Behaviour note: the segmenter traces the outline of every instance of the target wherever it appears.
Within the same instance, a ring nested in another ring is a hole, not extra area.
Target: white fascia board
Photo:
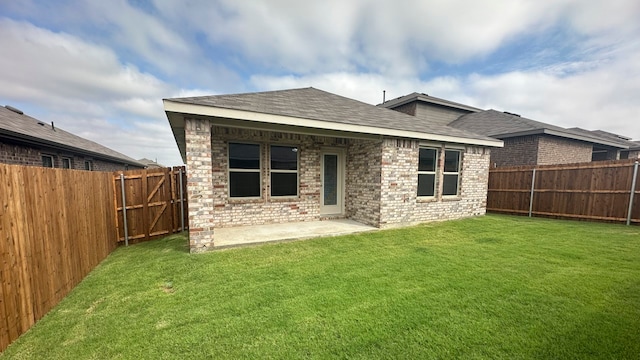
[[[254,112],[249,111],[214,107],[203,105],[179,103],[164,99],[163,102],[165,111],[186,114],[252,121],[277,125],[285,125],[347,132],[379,135],[404,138],[411,138],[444,142],[467,144],[494,147],[502,147],[502,141],[498,140],[488,140],[465,138],[453,136],[431,134],[404,130],[391,129],[361,125],[340,123],[301,118],[279,115]],[[331,123],[331,128],[326,126]]]

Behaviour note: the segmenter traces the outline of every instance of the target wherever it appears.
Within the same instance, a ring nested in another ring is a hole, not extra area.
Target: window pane
[[[67,158],[63,158],[62,161],[62,167],[66,169],[67,169],[71,168],[70,161],[71,160]]]
[[[323,186],[324,190],[323,199],[323,205],[337,205],[338,193],[337,194],[338,186],[338,156],[331,154],[324,154],[324,173]]]
[[[458,193],[458,175],[444,175],[443,184],[443,195],[457,195]]]
[[[460,153],[459,151],[451,150],[446,150],[445,153],[445,157],[444,172],[458,172],[459,170],[459,165]]]
[[[230,179],[229,183],[230,189],[230,197],[260,197],[260,172],[230,172],[229,175]]]
[[[47,167],[52,168],[53,166],[53,158],[50,156],[42,156],[42,161],[43,167]]]
[[[260,169],[260,146],[256,144],[247,144],[229,143],[229,168],[240,169]]]
[[[271,196],[297,196],[297,173],[271,173]]]
[[[297,153],[298,149],[294,147],[284,146],[271,146],[271,169],[276,170],[297,170]]]
[[[435,171],[436,165],[436,157],[437,151],[434,149],[425,149],[421,148],[419,151],[419,164],[418,171]]]
[[[435,174],[418,174],[418,196],[434,196]]]

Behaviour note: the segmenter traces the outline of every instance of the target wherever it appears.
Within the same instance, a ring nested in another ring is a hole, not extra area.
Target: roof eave
[[[490,136],[500,139],[523,136],[546,134],[560,137],[592,143],[602,145],[613,147],[621,149],[627,149],[628,147],[609,141],[605,141],[601,139],[596,139],[586,136],[582,136],[574,133],[570,133],[544,128],[535,129],[515,132],[499,134],[494,134]]]

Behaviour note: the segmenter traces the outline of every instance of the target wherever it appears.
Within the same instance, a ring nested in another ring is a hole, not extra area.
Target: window
[[[296,147],[271,145],[270,150],[270,167],[271,189],[271,196],[298,196],[298,150]]]
[[[53,156],[49,155],[43,155],[41,156],[42,160],[42,163],[43,167],[47,167],[52,168],[54,167],[54,160]]]
[[[85,164],[85,170],[92,171],[93,171],[93,164],[91,160],[86,160],[84,164]]]
[[[458,195],[459,174],[460,170],[460,151],[456,150],[445,150],[445,156],[443,176],[443,196],[453,196]]]
[[[231,197],[259,197],[261,194],[260,177],[260,145],[254,144],[229,143],[229,189]]]
[[[435,194],[437,154],[437,149],[421,148],[419,150],[418,177],[418,196],[426,196],[433,197]]]
[[[71,159],[69,158],[62,158],[62,168],[66,169],[70,169],[71,167]]]

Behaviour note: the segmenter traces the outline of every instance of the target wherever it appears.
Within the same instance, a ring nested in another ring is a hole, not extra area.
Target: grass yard
[[[336,358],[373,359],[377,358],[554,359],[640,359],[640,227],[491,215],[482,217],[379,232],[227,250],[190,256],[185,238],[180,235],[116,250],[50,313],[0,355],[0,359],[51,359]]]

